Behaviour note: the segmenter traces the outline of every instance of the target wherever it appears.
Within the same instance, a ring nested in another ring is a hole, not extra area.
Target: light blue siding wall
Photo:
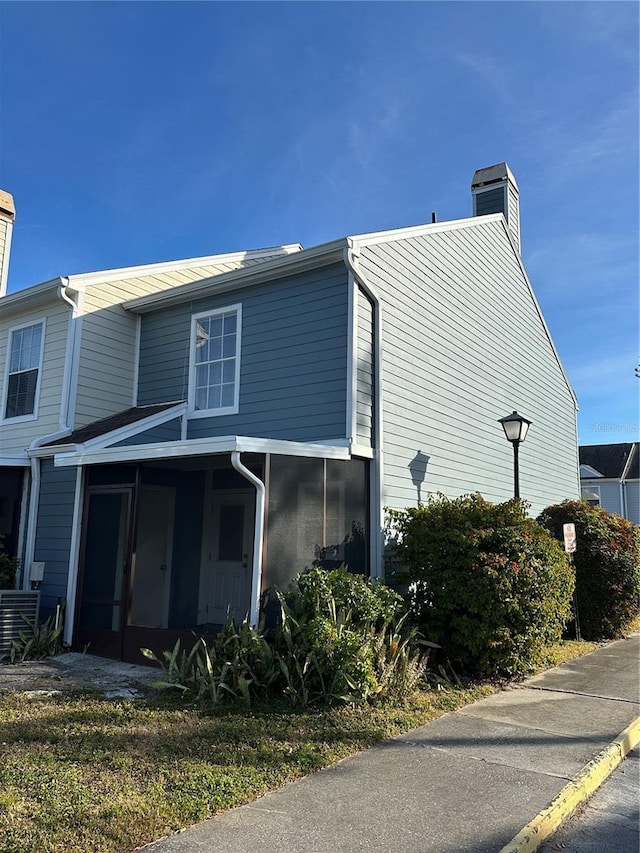
[[[479,222],[458,230],[434,229],[431,234],[374,245],[363,249],[360,264],[381,295],[383,319],[384,504],[393,507],[414,506],[420,495],[441,492],[453,496],[477,490],[491,501],[502,501],[513,496],[513,452],[497,420],[515,409],[533,421],[528,437],[520,449],[521,495],[532,503],[531,513],[538,513],[549,504],[578,496],[578,463],[575,406],[501,221]],[[423,483],[413,483],[411,469],[416,457],[426,461]]]
[[[216,295],[142,316],[138,404],[143,405],[186,398],[188,385],[190,321],[192,314],[237,303],[242,303],[242,341],[239,414],[195,419],[189,422],[188,438],[235,434],[306,441],[345,437],[346,425],[348,291],[346,268],[340,264],[245,289],[234,293]]]
[[[620,486],[618,481],[604,481],[599,478],[589,480],[585,479],[581,479],[581,491],[590,491],[600,495],[600,506],[610,512],[620,515],[622,512],[620,490]]]
[[[159,425],[121,441],[111,446],[114,447],[121,447],[151,443],[157,443],[165,441],[178,441],[181,437],[181,423],[179,417],[164,424]]]
[[[373,425],[374,385],[374,323],[373,306],[364,292],[359,288],[357,297],[358,311],[356,354],[356,412],[355,437],[358,444],[366,446],[372,446]]]
[[[76,468],[55,468],[52,460],[43,460],[41,466],[41,481],[34,557],[34,561],[45,561],[44,579],[41,588],[41,614],[44,618],[54,611],[59,599],[66,599],[72,525],[76,483]]]
[[[626,507],[626,517],[635,524],[640,525],[640,482],[637,480],[625,483]]]

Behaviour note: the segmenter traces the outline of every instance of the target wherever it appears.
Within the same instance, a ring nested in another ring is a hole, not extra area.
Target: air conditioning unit
[[[12,641],[18,639],[18,632],[22,631],[29,637],[33,632],[31,626],[38,624],[40,597],[40,591],[4,590],[0,590],[0,660],[10,655]]]

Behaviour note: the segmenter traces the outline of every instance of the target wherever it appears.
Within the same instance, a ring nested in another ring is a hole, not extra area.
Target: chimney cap
[[[15,206],[13,196],[9,193],[0,189],[0,215],[11,220],[15,219]]]
[[[494,165],[477,170],[474,174],[472,181],[472,188],[478,188],[489,185],[502,182],[507,180],[512,183],[516,190],[518,190],[517,183],[513,174],[505,161]]]

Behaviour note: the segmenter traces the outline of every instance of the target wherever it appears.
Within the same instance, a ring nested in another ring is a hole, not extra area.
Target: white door
[[[171,579],[171,557],[173,542],[173,534],[175,503],[175,491],[172,487],[158,486],[142,486],[139,492],[135,563],[132,592],[131,612],[129,624],[142,627],[167,628]]]
[[[240,623],[249,611],[251,594],[253,538],[255,505],[255,491],[209,491],[204,513],[203,546],[201,565],[198,622],[202,625],[224,623],[229,617]]]

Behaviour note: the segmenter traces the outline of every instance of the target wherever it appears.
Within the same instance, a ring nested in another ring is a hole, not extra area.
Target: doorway
[[[251,595],[255,496],[255,490],[223,490],[207,489],[203,516],[203,532],[198,610],[198,625],[210,628],[221,625],[229,618],[240,623],[249,611]]]
[[[88,489],[84,507],[82,557],[83,569],[81,583],[78,593],[79,612],[74,645],[79,648],[90,648],[91,652],[103,656],[120,658],[122,651],[122,639],[126,602],[126,584],[129,574],[130,555],[131,513],[133,498],[133,487],[96,487]]]

